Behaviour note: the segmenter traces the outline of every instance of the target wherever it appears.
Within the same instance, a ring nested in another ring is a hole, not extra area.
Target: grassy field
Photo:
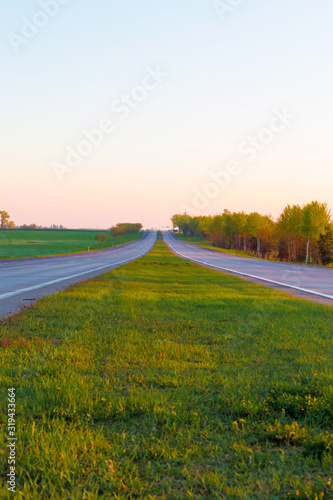
[[[131,234],[112,238],[108,231],[69,230],[56,230],[52,231],[46,230],[0,230],[0,259],[27,257],[36,257],[50,255],[74,253],[78,252],[87,251],[88,247],[92,250],[103,249],[140,239],[143,233]],[[95,235],[104,232],[108,238],[106,242],[101,245],[94,239]]]
[[[2,320],[0,330],[1,434],[6,435],[7,387],[16,388],[17,422],[17,499],[200,499],[325,500],[333,498],[333,389],[332,308],[291,297],[286,294],[204,268],[171,255],[163,242],[159,241],[151,254],[125,267],[41,300],[33,307],[11,318]],[[5,483],[8,469],[5,443],[0,444],[1,480]],[[13,498],[2,485],[0,498]]]

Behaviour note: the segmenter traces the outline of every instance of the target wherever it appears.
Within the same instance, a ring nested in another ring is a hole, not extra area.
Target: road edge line
[[[188,257],[174,249],[173,246],[164,239],[165,242],[170,249],[175,253],[181,257],[196,263],[202,264],[209,267],[219,269],[239,275],[248,277],[284,287],[289,288],[310,294],[333,300],[333,296],[328,295],[298,287],[280,282],[257,276],[233,270],[216,265],[212,265],[205,262]]]

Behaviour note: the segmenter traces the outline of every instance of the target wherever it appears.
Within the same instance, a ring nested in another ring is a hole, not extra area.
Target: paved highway
[[[98,275],[137,259],[146,254],[153,248],[157,236],[157,232],[150,232],[145,234],[141,240],[105,250],[50,257],[6,260],[0,260],[0,315],[4,316],[13,313],[22,307],[30,304],[40,297],[66,288],[71,285]]]
[[[235,256],[204,248],[178,240],[172,233],[167,232],[163,232],[164,240],[172,251],[182,257],[193,261],[199,264],[220,270],[235,273],[240,277],[247,278],[265,285],[281,288],[282,287],[291,293],[296,292],[300,292],[301,296],[312,298],[322,298],[321,302],[333,305],[333,269],[268,261],[257,259]]]

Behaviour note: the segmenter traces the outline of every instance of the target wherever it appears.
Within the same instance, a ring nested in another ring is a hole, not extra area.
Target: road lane
[[[182,257],[200,264],[220,270],[237,274],[240,277],[246,277],[252,280],[259,280],[263,284],[284,287],[285,291],[294,290],[307,294],[321,297],[326,300],[331,304],[333,300],[333,269],[276,262],[255,259],[235,256],[204,248],[178,240],[175,236],[168,232],[164,232],[163,236],[166,243],[172,251]]]
[[[27,301],[33,301],[42,296],[59,291],[71,285],[108,271],[137,259],[148,253],[154,246],[157,235],[156,231],[145,234],[141,240],[105,250],[60,256],[23,259],[0,260],[0,315],[4,316],[12,313],[27,305]]]

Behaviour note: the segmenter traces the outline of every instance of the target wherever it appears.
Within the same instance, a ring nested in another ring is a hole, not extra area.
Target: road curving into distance
[[[14,313],[24,306],[31,304],[38,298],[64,289],[74,284],[94,277],[135,260],[150,252],[156,241],[157,233],[154,231],[144,234],[143,238],[137,241],[118,246],[110,249],[76,254],[48,257],[2,260],[0,262],[0,316],[5,316]]]
[[[314,300],[331,305],[333,305],[333,269],[318,267],[276,262],[236,256],[204,248],[178,240],[171,232],[163,232],[163,237],[170,250],[181,257],[187,259],[204,266],[235,274],[241,278],[248,279],[274,288],[278,288],[295,295]]]

